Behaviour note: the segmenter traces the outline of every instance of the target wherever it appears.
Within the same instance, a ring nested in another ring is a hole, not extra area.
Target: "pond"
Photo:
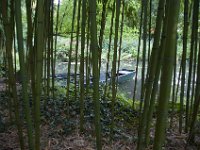
[[[118,84],[118,89],[117,94],[119,94],[125,97],[125,98],[132,99],[133,97],[134,86],[135,80],[135,75],[132,79],[124,81],[125,82],[120,82],[120,84]],[[121,61],[120,65],[120,69],[122,69],[135,70],[136,66],[136,61],[132,60],[128,61]],[[65,74],[67,77],[67,71],[68,63],[66,62],[58,62],[56,66],[56,74]],[[138,78],[136,90],[136,99],[140,99],[141,87],[141,74],[142,68],[141,61],[138,68]],[[106,66],[106,62],[102,61],[101,71],[100,74],[101,78],[105,78]],[[178,81],[179,69],[180,71],[179,67],[177,67],[176,74],[176,86],[178,85]],[[72,75],[74,72],[74,70],[75,64],[76,63],[72,62],[71,71]],[[186,77],[185,94],[186,96],[187,86],[188,75],[185,76]],[[63,86],[64,85],[66,85],[66,79],[62,81]],[[80,64],[78,62],[77,71],[78,72],[79,72],[79,68]],[[186,73],[188,74],[188,69],[189,67],[187,62],[187,66]],[[180,90],[181,81],[179,84],[179,92]],[[179,61],[177,66],[181,66]],[[173,86],[173,82],[171,85]],[[179,93],[178,97],[180,95]],[[110,65],[111,67],[111,64]],[[160,82],[159,83],[160,85]]]
[[[132,99],[133,95],[134,84],[135,80],[135,75],[132,79],[122,82],[119,84],[118,85],[118,94],[122,94],[124,97]],[[68,62],[58,62],[56,66],[56,75],[62,74],[63,75],[67,76],[67,72]],[[122,61],[120,65],[120,69],[136,70],[135,69],[136,62],[132,60],[130,61]],[[141,85],[141,67],[139,67],[138,80],[137,91],[136,98],[139,98]],[[105,78],[106,70],[106,63],[104,62],[103,61],[100,73],[101,78]],[[71,67],[71,74],[74,74],[75,63],[72,62]],[[62,82],[63,85],[66,85],[66,80],[65,78]],[[77,67],[78,69],[80,65],[79,62]],[[76,71],[79,72],[79,70]]]

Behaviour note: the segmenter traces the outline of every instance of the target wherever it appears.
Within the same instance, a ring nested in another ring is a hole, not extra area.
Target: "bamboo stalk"
[[[100,116],[100,110],[99,93],[99,74],[98,57],[98,47],[97,34],[97,30],[96,13],[96,1],[90,0],[89,1],[89,8],[90,14],[89,12],[90,20],[90,29],[91,47],[90,47],[92,54],[92,58],[93,76],[93,96],[95,115],[95,128],[96,142],[96,146],[97,150],[101,150],[102,149],[101,136]]]
[[[166,123],[167,119],[168,109],[168,103],[170,95],[171,87],[172,73],[173,71],[174,59],[176,39],[177,24],[179,12],[180,4],[180,0],[169,0],[169,10],[169,15],[167,27],[166,42],[167,43],[165,49],[164,59],[163,66],[161,77],[160,91],[158,105],[158,115],[156,123],[156,127],[154,143],[153,149],[156,150],[161,150],[164,142],[165,136]]]

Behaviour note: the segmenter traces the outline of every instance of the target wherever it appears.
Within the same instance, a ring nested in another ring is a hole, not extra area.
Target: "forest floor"
[[[85,132],[82,134],[79,133],[79,101],[72,98],[71,97],[69,110],[70,114],[69,120],[67,116],[67,112],[66,100],[64,94],[59,94],[54,101],[52,98],[48,99],[47,105],[45,109],[41,109],[41,148],[44,150],[95,150],[95,138],[93,122],[94,122],[94,113],[93,102],[91,97],[87,97],[85,101],[85,117],[84,128]],[[101,99],[100,104],[101,102],[101,118],[102,140],[103,150],[132,150],[136,149],[137,133],[138,120],[139,112],[132,110],[132,108],[125,103],[117,99],[115,107],[115,121],[114,134],[112,142],[109,137],[110,133],[111,111],[111,101],[108,99]],[[0,150],[20,150],[19,145],[16,126],[12,123],[10,123],[8,105],[9,97],[5,90],[5,84],[1,83],[0,88]],[[173,127],[166,131],[166,141],[165,145],[162,149],[171,150],[181,150],[185,149],[187,137],[187,134],[179,134],[178,129],[178,121],[175,116],[174,120]],[[151,150],[153,146],[154,128],[151,129],[150,138],[151,138],[150,145],[146,150]],[[25,126],[25,122],[23,128],[23,133],[26,144],[27,142],[27,136]],[[187,150],[199,150],[195,147],[191,147]],[[21,108],[21,118],[24,118],[23,113]],[[22,104],[22,100],[20,99],[20,104]],[[20,91],[19,93],[19,98],[21,96]],[[28,149],[27,143],[25,148]],[[197,144],[200,140],[197,139]]]

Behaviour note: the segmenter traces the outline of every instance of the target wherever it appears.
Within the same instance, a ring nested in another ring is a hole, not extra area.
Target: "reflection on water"
[[[127,98],[128,98],[132,99],[133,95],[134,87],[135,78],[133,78],[133,79],[125,81],[119,84],[118,85],[118,94],[122,94]],[[63,74],[67,75],[67,71],[68,63],[66,62],[59,62],[61,63],[57,63],[56,68],[56,74]],[[120,65],[120,69],[124,69],[135,70],[136,62],[131,60],[132,61],[121,61]],[[136,93],[136,99],[138,99],[140,98],[141,84],[141,65],[140,63],[138,70],[138,77]],[[105,78],[106,64],[106,62],[102,62],[101,67],[100,76],[101,78]],[[74,73],[75,63],[72,63],[71,66],[71,71],[69,71],[73,74]],[[176,85],[178,84],[178,80],[179,68],[177,68],[176,75]],[[79,68],[80,64],[78,64],[77,71],[78,74],[79,72]],[[186,84],[189,76],[187,75],[186,76]],[[66,81],[62,81],[64,82],[64,85],[66,85]],[[187,73],[188,74],[188,67],[186,70]],[[179,66],[179,65],[180,64],[176,65]],[[187,90],[186,88],[185,92]],[[186,85],[187,88],[187,84]],[[111,64],[110,65],[111,67]],[[179,84],[180,86],[180,83]]]

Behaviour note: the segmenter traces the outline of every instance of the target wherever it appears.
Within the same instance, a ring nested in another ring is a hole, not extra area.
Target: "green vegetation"
[[[140,150],[149,149],[159,150],[164,149],[200,149],[200,144],[198,139],[200,122],[199,112],[200,98],[200,49],[198,36],[199,32],[199,0],[144,0],[140,1],[122,0],[53,0],[49,1],[45,0],[1,0],[0,5],[0,144],[2,149],[28,149],[32,150],[49,149],[95,149],[99,150],[106,149],[136,149]]]

